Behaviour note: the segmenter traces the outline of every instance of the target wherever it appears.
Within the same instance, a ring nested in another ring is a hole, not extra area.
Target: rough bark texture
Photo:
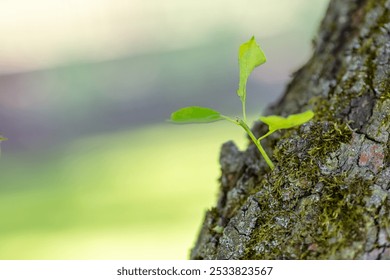
[[[217,206],[207,213],[196,244],[191,253],[191,259],[390,259],[390,96],[390,39],[390,0],[332,0],[322,23],[312,57],[304,67],[297,71],[279,103],[268,109],[267,114],[276,114],[284,116],[311,108],[316,114],[314,120],[296,129],[274,134],[263,143],[276,165],[274,171],[270,171],[254,146],[250,144],[247,150],[241,153],[231,141],[222,146],[220,158],[221,169],[220,190]],[[254,128],[255,134],[262,135],[268,130],[264,125],[257,123]]]

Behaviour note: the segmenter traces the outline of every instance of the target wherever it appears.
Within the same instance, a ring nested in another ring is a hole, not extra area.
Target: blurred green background
[[[0,163],[0,259],[186,259],[193,245],[205,212],[216,200],[219,172],[218,157],[221,144],[232,139],[243,149],[248,144],[241,129],[222,123],[199,125],[175,126],[165,122],[172,111],[187,105],[209,106],[232,116],[240,114],[241,104],[235,93],[238,82],[237,52],[239,45],[254,35],[266,53],[269,62],[253,73],[248,84],[248,111],[253,117],[260,114],[263,108],[279,97],[291,74],[310,57],[312,41],[329,0],[245,0],[241,1],[121,0],[68,0],[0,1],[0,133],[9,139],[2,143]]]

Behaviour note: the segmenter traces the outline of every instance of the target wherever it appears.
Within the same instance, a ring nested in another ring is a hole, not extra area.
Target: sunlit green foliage
[[[171,114],[171,120],[178,123],[205,123],[217,121],[223,119],[220,114],[220,113],[212,109],[202,107],[194,106],[190,106],[192,107],[188,107],[182,108],[175,112]]]
[[[246,87],[247,81],[254,68],[263,64],[267,61],[264,53],[256,42],[254,36],[249,40],[249,41],[241,45],[239,49],[239,67],[240,71],[239,86],[237,93],[243,103],[246,99]]]
[[[288,129],[302,124],[307,122],[313,118],[314,114],[314,112],[310,110],[309,110],[299,114],[294,114],[290,115],[286,118],[279,116],[274,115],[268,116],[261,116],[259,119],[263,122],[268,125],[269,129],[269,131],[263,136],[258,139],[261,140],[278,130],[284,129]]]
[[[269,126],[269,132],[258,139],[254,135],[247,124],[246,117],[246,87],[247,81],[254,68],[266,62],[266,58],[260,47],[256,42],[254,36],[248,41],[240,46],[238,56],[240,72],[239,83],[239,87],[237,93],[242,103],[242,107],[243,119],[238,118],[233,119],[222,114],[212,109],[196,106],[182,108],[171,114],[171,121],[178,123],[207,123],[225,119],[226,120],[242,127],[247,133],[258,149],[270,168],[274,170],[274,165],[261,145],[260,141],[277,130],[291,128],[302,124],[310,120],[315,115],[311,110],[298,114],[291,115],[286,118],[276,116],[260,117],[260,120]]]

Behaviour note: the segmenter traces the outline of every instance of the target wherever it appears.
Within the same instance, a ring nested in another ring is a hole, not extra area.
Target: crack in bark
[[[362,131],[357,131],[354,133],[361,135],[362,135],[367,139],[377,144],[382,145],[387,144],[382,142],[381,142],[371,137],[366,133]]]
[[[382,257],[384,253],[386,250],[386,249],[390,248],[390,245],[386,245],[384,246],[380,246],[379,249],[382,248],[382,252],[379,253],[377,260],[382,260]]]
[[[236,226],[237,225],[232,225],[232,226],[237,232],[240,236],[250,237],[250,236],[246,234],[241,232]]]

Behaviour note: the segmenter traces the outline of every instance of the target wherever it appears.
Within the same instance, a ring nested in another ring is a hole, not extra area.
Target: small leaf
[[[240,72],[239,87],[237,93],[243,103],[246,98],[246,86],[248,78],[251,73],[254,69],[256,67],[266,62],[266,58],[264,53],[255,40],[254,35],[249,41],[241,45],[239,49],[239,64]]]
[[[188,107],[182,108],[172,113],[171,116],[170,120],[177,123],[207,123],[216,121],[221,120],[223,119],[220,113],[212,109],[206,108],[205,107],[191,106],[192,107]]]
[[[311,119],[312,119],[314,115],[313,111],[309,110],[308,111],[301,113],[297,114],[293,114],[289,116],[286,118],[278,116],[272,115],[270,116],[260,117],[260,120],[265,123],[269,126],[269,131],[275,131],[281,129],[286,129],[301,125],[301,124],[305,123]]]

